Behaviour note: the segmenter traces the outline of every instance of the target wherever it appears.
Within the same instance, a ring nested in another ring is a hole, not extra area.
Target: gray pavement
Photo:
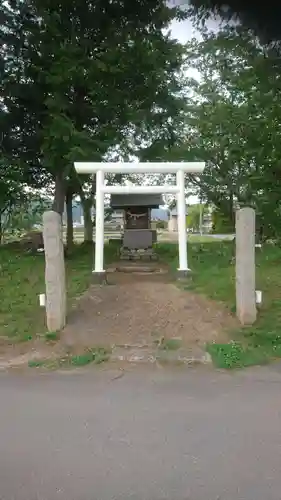
[[[118,372],[109,368],[72,372],[39,374],[36,370],[27,374],[0,374],[1,403],[0,420],[0,499],[5,500],[194,500],[281,500],[281,373],[277,365],[271,368],[261,368],[233,374],[216,372],[208,369],[190,369],[169,371],[165,369],[136,369],[117,379]]]

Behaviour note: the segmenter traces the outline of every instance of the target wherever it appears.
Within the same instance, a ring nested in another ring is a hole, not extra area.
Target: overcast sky
[[[199,38],[199,33],[193,28],[191,23],[188,19],[184,21],[180,22],[173,22],[171,26],[171,32],[173,37],[178,39],[181,43],[185,43],[189,40],[194,37]],[[200,202],[199,201],[197,196],[190,196],[188,199],[188,203],[192,204]]]
[[[178,39],[181,43],[185,43],[193,37],[200,39],[200,36],[198,31],[193,27],[189,19],[184,21],[178,22],[172,22],[171,24],[171,28],[172,36]],[[216,31],[219,25],[220,24],[218,20],[209,20],[206,24],[206,25],[210,30],[215,31]]]
[[[184,21],[180,22],[174,22],[171,24],[171,28],[172,36],[178,39],[181,43],[185,43],[193,37],[199,38],[199,34],[198,31],[193,28],[191,23],[188,19]]]
[[[173,37],[178,39],[181,43],[185,43],[189,40],[194,37],[199,39],[201,38],[199,32],[194,28],[189,20],[186,20],[181,22],[173,22],[171,25],[171,33]],[[219,21],[212,20],[207,23],[208,28],[213,31],[216,31],[219,25]],[[192,196],[188,198],[188,203],[192,204],[200,202],[196,196]],[[191,70],[192,76],[195,77],[197,76],[196,72]]]

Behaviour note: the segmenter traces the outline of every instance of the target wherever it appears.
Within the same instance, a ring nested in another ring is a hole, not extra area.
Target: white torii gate
[[[96,174],[96,225],[95,248],[95,268],[92,272],[101,275],[105,273],[104,266],[104,194],[177,194],[178,231],[179,265],[178,270],[180,274],[184,274],[188,272],[186,220],[185,178],[185,173],[202,173],[205,167],[205,162],[181,162],[133,163],[111,162],[107,163],[95,162],[75,162],[74,165],[78,174]],[[104,173],[121,173],[125,174],[136,173],[164,173],[162,174],[176,173],[176,185],[149,186],[136,185],[116,186],[109,186],[104,183]]]

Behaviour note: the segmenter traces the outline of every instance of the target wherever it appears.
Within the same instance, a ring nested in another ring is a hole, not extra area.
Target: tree
[[[201,230],[202,229],[203,221],[204,216],[206,212],[206,207],[205,205],[201,203],[197,204],[191,205],[188,208],[188,213],[186,221],[188,229],[192,229],[197,232]]]
[[[10,215],[13,211],[15,206],[22,202],[25,197],[23,186],[21,182],[21,172],[18,170],[12,170],[8,168],[3,158],[0,163],[0,243],[2,243],[4,234],[6,227],[6,222]]]
[[[227,22],[231,20],[239,21],[244,28],[253,30],[263,44],[274,44],[279,47],[281,39],[281,28],[279,20],[281,16],[281,5],[273,0],[266,3],[254,3],[250,1],[232,0],[190,0],[189,15],[198,20],[203,22],[212,15],[219,16]]]
[[[219,209],[217,208],[212,211],[212,232],[215,234],[229,234],[235,233],[235,230],[232,221],[229,220],[229,217],[224,216],[226,215]]]
[[[50,209],[50,201],[39,193],[28,191],[23,188],[16,190],[13,196],[9,198],[9,201],[6,205],[0,212],[0,243],[5,242],[7,236],[19,237],[24,232],[32,230],[36,225],[40,225],[42,220],[42,215],[44,211]]]
[[[153,0],[147,10],[141,0],[126,0],[122,3],[116,1],[104,0],[77,2],[55,1],[51,3],[39,0],[13,0],[1,6],[4,22],[0,32],[3,43],[1,51],[3,60],[1,91],[5,108],[3,150],[7,157],[14,158],[17,150],[19,157],[23,152],[25,165],[32,165],[36,172],[44,173],[46,180],[51,177],[55,182],[55,194],[53,208],[62,214],[66,193],[69,201],[76,193],[80,194],[85,212],[89,216],[90,203],[86,194],[89,190],[89,178],[81,180],[73,171],[73,161],[85,160],[102,161],[119,144],[126,144],[128,135],[135,141],[147,141],[153,135],[162,137],[162,130],[168,131],[171,141],[173,117],[179,112],[182,102],[180,73],[183,55],[183,47],[162,31],[172,19],[181,15],[178,9],[166,7],[163,0]],[[10,137],[17,138],[11,142]]]
[[[197,69],[200,74],[200,80],[190,80],[189,104],[186,114],[188,137],[177,149],[176,153],[179,158],[206,161],[206,170],[200,178],[190,178],[203,198],[217,207],[228,220],[230,226],[234,227],[234,215],[236,206],[250,205],[256,208],[259,224],[263,229],[265,235],[279,234],[281,229],[280,206],[281,188],[280,125],[281,109],[280,105],[281,91],[281,81],[279,75],[278,59],[273,65],[272,53],[260,46],[257,39],[238,27],[227,27],[216,33],[203,33],[203,42],[193,41],[188,45],[188,60],[189,66]]]

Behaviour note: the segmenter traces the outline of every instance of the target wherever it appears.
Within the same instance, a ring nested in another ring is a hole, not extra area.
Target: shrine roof
[[[135,206],[141,206],[151,208],[159,208],[160,205],[163,205],[163,200],[162,195],[154,194],[117,194],[115,195],[111,195],[110,206],[114,209],[118,209],[127,208]]]

